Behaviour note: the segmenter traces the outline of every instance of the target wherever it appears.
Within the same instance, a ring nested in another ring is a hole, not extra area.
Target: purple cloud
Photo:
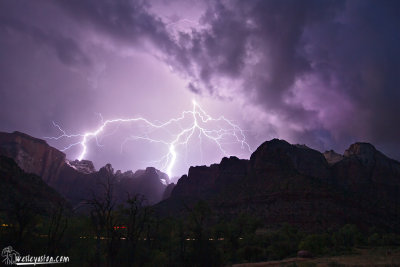
[[[50,121],[56,121],[75,132],[98,125],[97,111],[106,116],[130,116],[134,112],[158,118],[159,114],[170,118],[186,108],[191,97],[196,95],[219,104],[209,105],[216,110],[222,105],[237,107],[227,113],[251,130],[249,134],[254,146],[272,137],[284,138],[291,142],[304,143],[320,150],[333,148],[342,151],[353,141],[369,141],[390,155],[399,159],[400,105],[400,51],[400,6],[397,1],[274,1],[206,1],[192,5],[178,1],[171,3],[160,1],[18,1],[0,1],[0,101],[1,131],[21,130],[39,137],[55,133]],[[127,161],[123,168],[130,168]]]

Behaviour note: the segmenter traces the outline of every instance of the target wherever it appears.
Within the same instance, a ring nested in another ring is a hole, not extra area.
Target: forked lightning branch
[[[200,139],[205,138],[209,139],[215,145],[222,155],[227,156],[226,145],[224,141],[228,139],[241,146],[241,148],[251,153],[251,149],[247,141],[243,130],[236,124],[222,116],[214,118],[207,113],[197,102],[192,100],[192,110],[183,111],[179,117],[171,119],[163,123],[155,123],[143,117],[127,118],[119,118],[102,121],[101,125],[97,128],[91,131],[75,134],[69,134],[57,124],[53,122],[54,126],[60,130],[61,135],[52,137],[45,137],[46,139],[57,140],[67,139],[76,140],[70,143],[61,150],[65,151],[79,145],[81,148],[78,160],[84,159],[90,149],[89,142],[94,139],[98,145],[98,138],[112,125],[117,125],[129,123],[143,123],[148,127],[152,129],[163,129],[169,127],[173,127],[179,130],[176,134],[170,134],[165,138],[159,138],[151,137],[145,133],[130,134],[122,143],[121,146],[125,144],[129,141],[135,140],[147,142],[157,143],[165,147],[167,152],[154,162],[161,162],[162,169],[170,178],[177,158],[177,149],[181,146],[186,146],[191,139],[196,137]],[[186,127],[182,127],[181,122],[189,120],[191,122]]]

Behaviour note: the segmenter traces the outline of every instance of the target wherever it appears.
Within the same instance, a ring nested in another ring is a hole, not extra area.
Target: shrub
[[[357,245],[360,245],[364,243],[362,235],[356,226],[354,225],[347,224],[337,231],[333,236],[333,243],[335,247],[335,248],[340,250],[343,249],[347,250]]]
[[[313,234],[307,236],[300,242],[299,246],[299,250],[305,250],[309,251],[314,255],[318,255],[325,254],[329,251],[329,247],[331,247],[332,243],[331,239],[328,234]]]

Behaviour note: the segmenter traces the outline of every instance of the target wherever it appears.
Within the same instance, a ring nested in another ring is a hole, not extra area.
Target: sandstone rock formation
[[[333,150],[328,150],[330,151],[325,151],[323,154],[325,158],[328,163],[328,164],[332,165],[340,161],[344,158],[343,155],[341,155],[337,153]]]
[[[50,146],[44,141],[19,132],[9,133],[4,133],[0,132],[0,154],[13,159],[25,172],[32,173],[42,177],[45,182],[55,189],[74,205],[81,203],[96,194],[100,194],[101,190],[104,190],[104,185],[109,179],[113,185],[114,195],[117,201],[121,202],[125,200],[128,194],[132,196],[136,194],[143,194],[149,203],[153,204],[161,200],[168,182],[168,176],[154,168],[149,168],[135,172],[129,171],[123,173],[120,171],[115,172],[111,164],[107,164],[98,171],[96,171],[92,162],[87,160],[67,160],[64,153]]]
[[[34,138],[26,134],[19,132],[8,133],[0,132],[0,155],[2,155],[14,159],[18,165],[26,172],[33,173],[42,177],[45,182],[51,184],[58,176],[62,167],[65,163],[66,158],[64,153],[50,146],[44,141],[40,139]]]
[[[369,144],[359,143],[351,145],[342,158],[334,164],[329,164],[323,154],[306,146],[292,145],[283,140],[275,139],[264,143],[252,154],[250,160],[240,160],[234,157],[223,159],[220,164],[208,166],[191,167],[187,176],[183,175],[172,191],[171,197],[157,205],[164,211],[173,214],[185,211],[183,206],[201,199],[208,201],[214,210],[214,214],[228,217],[243,213],[248,213],[262,219],[265,225],[273,226],[288,222],[306,230],[320,230],[339,227],[347,223],[357,224],[360,228],[378,227],[398,231],[400,227],[400,163],[385,156]]]
[[[92,161],[86,160],[80,160],[82,161],[76,160],[72,161],[66,160],[67,164],[68,164],[79,172],[87,174],[92,173],[96,171]]]
[[[0,156],[0,193],[2,200],[0,203],[0,211],[14,215],[18,213],[17,209],[25,209],[26,212],[32,212],[38,214],[48,214],[52,209],[65,201],[60,194],[46,184],[42,179],[42,178],[32,173],[27,173],[20,168],[13,159],[4,156]]]

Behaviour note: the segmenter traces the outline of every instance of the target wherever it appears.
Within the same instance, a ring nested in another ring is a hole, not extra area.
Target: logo
[[[20,256],[20,254],[11,247],[13,246],[8,246],[2,250],[1,256],[5,258],[1,261],[6,265],[38,265],[47,264],[68,263],[69,261],[69,257],[65,256],[54,256],[56,257],[43,255],[41,256],[34,256],[28,255],[24,256]]]
[[[2,262],[6,264],[7,265],[15,265],[16,263],[16,258],[21,256],[20,255],[20,254],[11,247],[13,246],[8,246],[2,250],[1,256],[4,257],[5,257]]]

